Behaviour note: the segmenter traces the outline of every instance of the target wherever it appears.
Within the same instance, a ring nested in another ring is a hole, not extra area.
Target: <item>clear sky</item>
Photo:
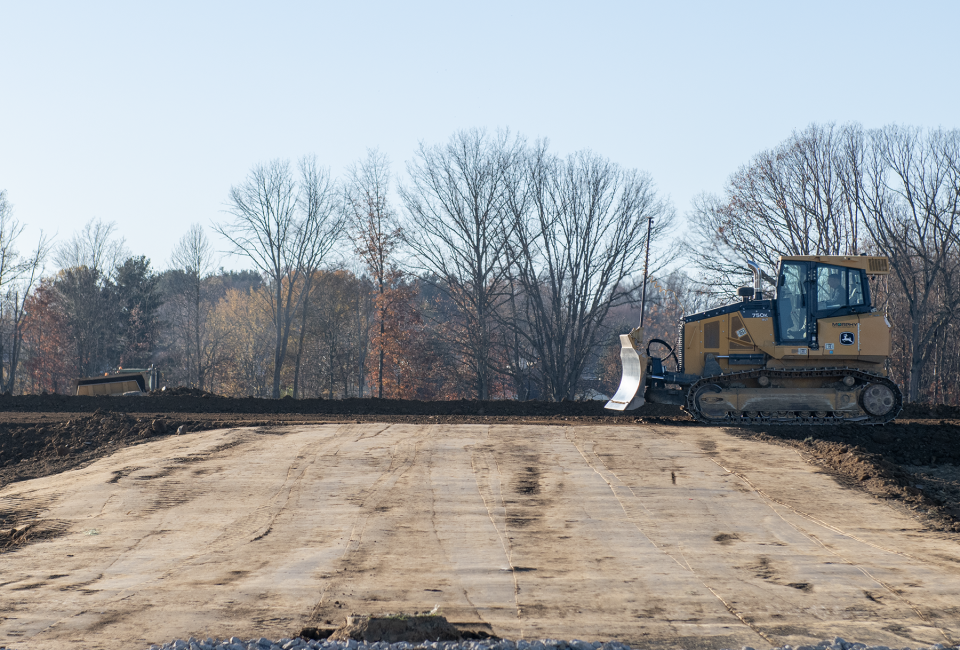
[[[960,128],[960,1],[906,2],[496,2],[57,2],[0,0],[0,189],[6,189],[17,218],[29,225],[22,249],[43,229],[63,240],[93,217],[116,222],[130,249],[165,269],[172,247],[192,223],[219,221],[228,192],[256,162],[314,154],[337,175],[372,146],[386,152],[400,175],[420,142],[444,142],[457,128],[509,128],[530,138],[547,137],[559,154],[587,147],[625,166],[648,171],[682,216],[698,192],[718,192],[736,167],[812,122],[858,121],[870,128],[893,122],[928,127]],[[228,268],[248,265],[227,259]]]

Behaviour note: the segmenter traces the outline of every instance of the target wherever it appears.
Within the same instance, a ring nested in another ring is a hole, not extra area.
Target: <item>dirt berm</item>
[[[458,641],[467,638],[479,638],[473,633],[464,634],[441,615],[406,615],[367,616],[355,615],[347,617],[345,623],[333,631],[328,637],[333,640],[356,640],[370,643],[384,641],[389,643],[406,642],[417,643],[441,641]],[[309,638],[313,629],[308,629],[300,634]]]

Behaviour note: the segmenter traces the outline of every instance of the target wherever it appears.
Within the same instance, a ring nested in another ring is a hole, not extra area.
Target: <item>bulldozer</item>
[[[152,365],[148,368],[118,368],[101,376],[81,378],[74,380],[74,394],[80,396],[123,396],[143,395],[157,388],[160,380],[160,370]]]
[[[682,317],[675,346],[656,338],[644,346],[642,299],[640,327],[620,337],[623,373],[619,389],[605,408],[618,411],[633,410],[648,402],[680,405],[694,419],[710,425],[884,423],[892,421],[902,409],[902,392],[887,376],[886,362],[892,350],[889,319],[872,304],[868,277],[889,274],[888,258],[880,256],[822,256],[780,256],[774,294],[768,298],[761,290],[762,273],[758,264],[747,262],[753,274],[753,285],[738,288],[738,302]],[[651,354],[652,344],[666,349],[665,357]],[[677,371],[666,371],[664,365],[673,356]]]

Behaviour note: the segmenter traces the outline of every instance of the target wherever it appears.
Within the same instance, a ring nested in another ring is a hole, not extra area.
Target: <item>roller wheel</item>
[[[861,399],[862,405],[865,411],[874,416],[881,416],[885,415],[891,411],[896,403],[896,397],[891,389],[885,385],[876,383],[868,386],[864,391]]]
[[[723,419],[726,415],[726,409],[721,405],[714,402],[718,401],[711,399],[711,395],[723,391],[720,387],[715,384],[707,384],[699,388],[695,396],[695,402],[701,414],[708,419]]]

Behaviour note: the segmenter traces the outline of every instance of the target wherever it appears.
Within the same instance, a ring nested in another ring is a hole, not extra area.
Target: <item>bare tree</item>
[[[358,292],[354,315],[354,335],[349,339],[355,349],[354,360],[357,376],[357,396],[363,398],[365,393],[367,366],[366,362],[369,352],[371,339],[370,332],[376,316],[375,301],[375,296],[368,280],[364,279],[359,282]]]
[[[357,316],[356,302],[362,299],[361,282],[352,274],[342,270],[320,272],[316,288],[324,295],[324,301],[317,301],[314,310],[316,339],[315,343],[316,351],[313,367],[318,374],[315,383],[315,395],[321,396],[325,386],[328,399],[334,399],[336,391],[342,399],[347,396],[348,376],[354,372],[356,366],[352,358],[354,353],[352,320]]]
[[[376,323],[379,328],[377,368],[377,397],[383,398],[384,347],[383,340],[385,328],[384,306],[385,292],[391,276],[395,275],[394,255],[403,235],[396,216],[389,204],[390,166],[388,158],[377,150],[368,150],[366,158],[350,169],[345,190],[345,205],[353,223],[355,250],[365,264],[376,286],[377,298],[374,306]]]
[[[856,205],[860,189],[848,172],[858,153],[859,125],[840,126],[812,124],[800,133],[795,132],[775,149],[762,152],[730,178],[723,196],[701,195],[695,198],[690,220],[693,238],[684,250],[705,275],[705,281],[726,296],[750,275],[744,260],[754,260],[766,269],[773,269],[780,255],[856,254],[862,246],[859,235],[860,215]]]
[[[587,363],[606,339],[603,325],[611,308],[634,300],[632,276],[642,264],[649,218],[655,221],[652,237],[662,238],[672,227],[673,209],[657,195],[650,175],[622,168],[595,154],[583,151],[563,160],[547,152],[545,143],[540,143],[529,152],[525,169],[514,168],[509,203],[513,219],[506,249],[521,320],[513,323],[513,329],[535,351],[539,377],[544,392],[555,401],[573,397]]]
[[[111,276],[129,254],[123,239],[116,236],[116,223],[106,223],[99,219],[91,219],[68,240],[60,244],[54,251],[54,261],[61,270],[55,285],[72,335],[75,371],[80,377],[99,372],[112,364],[111,356],[113,340],[119,336],[119,318],[110,299]]]
[[[35,283],[39,281],[45,259],[50,249],[50,240],[41,232],[37,245],[24,257],[16,247],[25,226],[13,217],[13,210],[5,190],[0,192],[0,329],[0,388],[4,392],[12,392],[16,381],[22,349],[25,305]]]
[[[299,206],[304,219],[305,229],[304,235],[308,238],[301,259],[304,277],[300,310],[301,316],[299,344],[296,353],[293,393],[294,398],[300,397],[300,379],[304,337],[307,326],[308,305],[312,287],[323,261],[336,243],[345,235],[347,220],[338,199],[338,190],[327,169],[318,167],[315,158],[311,157],[300,160],[301,188]]]
[[[317,166],[315,157],[304,157],[299,164],[299,181],[291,171],[289,162],[278,160],[254,166],[243,184],[231,188],[226,211],[234,217],[233,222],[214,225],[215,229],[232,244],[232,253],[248,257],[270,284],[270,307],[275,336],[274,369],[272,392],[273,398],[279,398],[281,373],[295,316],[303,307],[316,271],[344,232],[343,212],[336,205],[336,191],[328,171]]]
[[[482,130],[475,129],[456,132],[446,144],[431,147],[421,144],[414,161],[408,164],[410,185],[400,187],[400,195],[406,209],[408,225],[404,229],[404,240],[413,252],[416,264],[457,306],[460,322],[451,324],[451,343],[459,347],[474,374],[477,399],[489,399],[492,380],[494,315],[499,302],[505,297],[507,271],[504,262],[509,215],[505,202],[505,169],[514,164],[523,142],[503,131],[492,137]]]
[[[935,347],[936,335],[953,321],[960,306],[960,150],[960,131],[933,130],[925,133],[916,128],[889,126],[869,133],[869,150],[866,156],[864,190],[862,197],[866,226],[878,251],[890,259],[892,276],[902,292],[910,322],[908,401],[918,400],[923,369]]]
[[[54,253],[54,260],[61,269],[66,269],[84,266],[96,271],[105,277],[129,255],[123,239],[115,237],[116,226],[114,222],[105,223],[99,219],[92,219],[70,239],[59,246]]]
[[[176,306],[176,317],[179,322],[181,345],[188,368],[188,378],[192,377],[194,385],[202,391],[207,385],[207,371],[216,355],[219,339],[207,336],[207,323],[215,302],[209,291],[207,280],[215,268],[215,256],[213,248],[199,224],[194,224],[180,240],[171,254],[171,265],[179,272],[175,278],[172,301]]]
[[[115,345],[122,334],[120,330],[121,319],[111,295],[112,287],[111,276],[128,254],[123,239],[114,236],[116,224],[93,219],[54,251],[54,261],[61,267],[54,286],[66,321],[72,346],[74,371],[79,377],[100,372],[114,364],[112,357]]]

